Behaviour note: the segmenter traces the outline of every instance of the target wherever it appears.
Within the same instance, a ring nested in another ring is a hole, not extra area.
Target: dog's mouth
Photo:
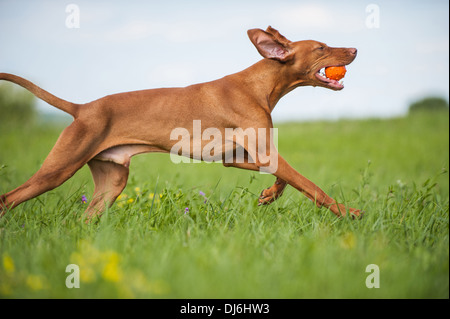
[[[327,67],[323,67],[316,72],[315,75],[317,79],[318,79],[325,84],[325,86],[331,89],[336,90],[342,90],[344,87],[343,82],[343,78],[339,80],[329,78],[326,74],[326,70],[328,66]],[[344,67],[344,65],[335,65],[337,66],[332,66],[335,67]]]

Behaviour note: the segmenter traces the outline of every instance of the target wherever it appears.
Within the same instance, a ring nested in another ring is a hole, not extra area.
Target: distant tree
[[[427,97],[412,103],[409,107],[409,112],[424,111],[441,111],[443,110],[448,111],[449,109],[449,103],[444,98],[438,97]]]
[[[30,92],[9,83],[0,83],[0,126],[13,125],[19,121],[22,125],[27,124],[31,124],[35,119],[37,115],[35,104],[36,99]]]

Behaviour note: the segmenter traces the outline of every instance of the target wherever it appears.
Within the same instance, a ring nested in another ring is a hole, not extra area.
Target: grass
[[[268,206],[257,207],[257,198],[261,190],[274,182],[273,176],[223,167],[219,164],[173,164],[164,154],[148,154],[133,158],[128,186],[119,200],[98,222],[86,225],[79,220],[86,205],[81,202],[82,194],[90,199],[93,188],[89,170],[85,167],[63,186],[21,205],[0,219],[0,297],[6,298],[449,298],[449,185],[447,172],[449,164],[448,113],[414,115],[397,119],[279,124],[279,151],[289,163],[340,201],[367,212],[362,220],[338,219],[330,212],[317,207],[290,186],[280,199]],[[35,172],[56,140],[61,129],[47,126],[0,128],[0,194],[21,184]],[[76,263],[80,270],[80,288],[66,288],[66,266]],[[366,288],[366,278],[372,274],[365,269],[370,264],[378,265],[380,272],[380,288]]]

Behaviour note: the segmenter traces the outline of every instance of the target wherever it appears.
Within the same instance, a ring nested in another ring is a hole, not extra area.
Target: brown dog
[[[170,133],[181,127],[188,133],[191,145],[207,146],[210,139],[191,138],[194,132],[193,122],[200,120],[203,127],[214,128],[224,136],[227,128],[240,128],[248,133],[251,128],[256,135],[256,142],[251,142],[238,134],[215,149],[216,155],[223,160],[224,165],[253,170],[263,170],[272,165],[270,172],[277,177],[275,184],[261,193],[258,204],[268,204],[281,195],[286,185],[290,184],[308,197],[320,207],[324,206],[340,217],[346,215],[347,211],[345,206],[337,202],[290,166],[276,151],[269,130],[273,127],[271,113],[280,98],[298,86],[320,86],[338,91],[344,87],[337,81],[326,78],[318,72],[325,67],[348,65],[355,59],[357,50],[353,48],[331,48],[323,43],[312,41],[291,42],[270,26],[266,31],[255,29],[247,31],[250,39],[264,59],[244,70],[215,81],[179,88],[168,88],[144,90],[111,95],[86,104],[75,104],[60,99],[22,78],[11,74],[0,73],[0,79],[13,82],[27,89],[39,98],[73,116],[74,122],[63,131],[41,168],[24,184],[0,197],[0,215],[23,202],[59,186],[87,163],[92,173],[95,185],[93,198],[87,210],[88,219],[101,213],[107,205],[112,205],[127,183],[130,159],[137,154],[149,152],[172,152],[177,142]],[[353,216],[360,216],[360,210],[348,208],[348,212]],[[192,148],[186,153],[174,152],[196,158]],[[244,152],[241,160],[235,157],[239,149]]]

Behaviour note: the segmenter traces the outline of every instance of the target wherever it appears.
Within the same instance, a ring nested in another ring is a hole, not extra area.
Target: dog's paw
[[[273,202],[274,201],[274,197],[272,192],[268,191],[271,189],[269,188],[267,188],[262,191],[258,199],[258,206],[265,205],[267,205]]]
[[[271,203],[282,195],[285,188],[287,184],[287,182],[279,178],[277,178],[274,184],[270,187],[262,191],[261,194],[258,199],[258,206],[270,204]]]
[[[258,199],[258,206],[265,205],[267,205],[271,203],[281,196],[282,194],[282,190],[281,192],[277,192],[272,185],[272,187],[262,190],[261,194]]]
[[[361,219],[363,216],[365,212],[358,209],[351,208],[350,207],[348,212],[349,214],[352,218],[353,219]]]

